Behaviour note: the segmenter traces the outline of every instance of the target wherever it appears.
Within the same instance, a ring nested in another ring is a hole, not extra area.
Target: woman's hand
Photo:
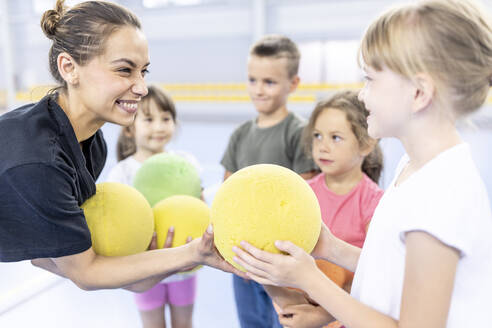
[[[305,284],[317,274],[322,274],[316,266],[314,258],[308,254],[301,248],[288,241],[276,241],[275,246],[286,254],[275,254],[261,250],[244,241],[240,243],[243,249],[236,247],[232,247],[237,256],[233,259],[246,269],[248,277],[261,284],[288,287],[292,287],[304,289]]]
[[[172,246],[175,230],[173,226],[171,226],[168,230],[168,231],[165,242],[162,248],[171,248]],[[157,249],[157,236],[155,231],[148,249],[149,250]],[[197,266],[195,265],[191,265],[180,270],[180,272],[184,272],[192,270]],[[188,236],[186,240],[187,244],[191,242],[193,240],[191,236]]]
[[[180,272],[183,272],[190,271],[197,267],[197,265],[193,265],[186,267],[181,270]],[[186,243],[188,244],[194,239],[190,236],[188,236],[186,240]]]
[[[248,278],[245,273],[244,273],[225,261],[216,248],[214,243],[213,228],[210,224],[205,232],[201,237],[194,240],[190,243],[194,246],[197,262],[197,264],[201,264],[205,265],[227,272],[233,273],[244,278]]]

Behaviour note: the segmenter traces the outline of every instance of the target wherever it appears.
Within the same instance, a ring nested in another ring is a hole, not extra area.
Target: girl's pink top
[[[323,221],[335,236],[357,247],[362,247],[366,236],[366,227],[373,215],[375,209],[379,201],[383,194],[383,190],[365,174],[361,180],[351,191],[344,195],[338,195],[329,190],[325,182],[325,174],[322,173],[307,181],[317,196],[320,206]]]

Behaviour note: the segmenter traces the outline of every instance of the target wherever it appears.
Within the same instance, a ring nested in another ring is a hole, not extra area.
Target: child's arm
[[[272,300],[282,309],[287,306],[299,304],[307,304],[308,302],[306,298],[302,292],[298,290],[288,289],[288,288],[269,285],[264,285],[263,287]]]
[[[354,273],[360,256],[361,249],[346,242],[334,236],[323,222],[321,228],[320,235],[317,243],[311,254],[314,258],[318,258],[326,260],[338,265]]]
[[[248,276],[259,283],[294,287],[299,288],[307,292],[311,298],[345,325],[352,328],[375,327],[381,328],[390,327],[421,327],[444,328],[446,325],[459,255],[457,250],[446,245],[427,233],[419,231],[406,233],[406,259],[400,316],[398,321],[360,302],[352,297],[323,274],[317,267],[312,257],[300,248],[289,242],[276,242],[277,248],[286,254],[274,254],[262,251],[246,243],[241,243],[245,250],[236,248],[236,261],[248,270]]]
[[[285,327],[308,328],[316,328],[323,327],[331,322],[335,320],[329,313],[320,306],[309,304],[300,304],[284,307],[279,314],[279,321],[281,325]]]
[[[232,175],[232,172],[226,170],[224,174],[223,182],[224,181],[228,178],[228,177]]]
[[[303,179],[308,180],[309,180],[318,174],[319,174],[319,171],[313,170],[312,171],[301,173],[300,175]]]
[[[224,261],[213,244],[213,234],[211,230],[207,230],[202,237],[180,247],[153,250],[128,256],[106,257],[95,254],[92,248],[78,254],[52,259],[63,275],[70,279],[81,288],[87,290],[106,289],[126,287],[149,278],[161,278],[190,266],[202,264],[245,277],[243,273]]]
[[[317,328],[329,323],[335,319],[325,310],[321,306],[311,304],[302,291],[269,285],[263,285],[265,290],[275,303],[280,307],[279,320],[282,325],[287,327],[306,328]]]

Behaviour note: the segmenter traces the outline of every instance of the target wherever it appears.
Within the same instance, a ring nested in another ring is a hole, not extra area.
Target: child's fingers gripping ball
[[[157,247],[162,248],[166,240],[168,231],[171,226],[174,227],[174,237],[171,247],[180,246],[186,244],[188,237],[197,238],[201,236],[207,228],[210,221],[210,209],[204,202],[197,198],[185,195],[176,195],[167,198],[156,204],[153,209],[155,221],[155,230],[157,233]]]
[[[154,221],[152,209],[147,201],[140,192],[133,188],[124,184],[113,182],[104,182],[96,185],[96,194],[90,198],[82,205],[88,226],[91,232],[92,246],[96,253],[105,256],[122,256],[129,255],[145,251],[147,249],[152,238],[154,227]]]
[[[274,253],[280,253],[273,243],[277,240],[289,240],[310,254],[318,239],[321,226],[321,215],[318,201],[313,191],[303,178],[291,170],[277,165],[265,164],[260,164],[247,167],[236,172],[227,179],[218,191],[214,199],[211,210],[211,218],[214,228],[214,238],[216,246],[224,259],[240,270],[245,271],[242,267],[232,260],[235,255],[231,248],[244,240],[256,247]]]
[[[134,187],[141,192],[152,206],[156,204],[160,201],[168,197],[175,195],[189,195],[199,198],[201,193],[201,183],[199,175],[196,169],[192,164],[182,157],[174,154],[161,153],[152,156],[146,160],[136,174],[133,183]]]
[[[162,248],[167,238],[169,228],[174,226],[174,236],[171,248],[183,245],[187,243],[188,237],[195,238],[201,237],[207,228],[210,222],[210,210],[208,206],[198,198],[186,195],[176,195],[167,198],[157,203],[153,209],[155,221],[155,230],[157,234],[157,247]]]

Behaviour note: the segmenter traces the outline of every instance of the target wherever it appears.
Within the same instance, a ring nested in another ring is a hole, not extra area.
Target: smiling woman
[[[105,46],[106,50],[85,65],[78,65],[69,54],[60,54],[59,59],[62,74],[69,77],[73,82],[69,84],[69,88],[77,91],[78,97],[76,105],[82,106],[86,113],[85,120],[89,122],[89,126],[98,129],[105,121],[127,126],[133,122],[139,100],[148,93],[144,79],[149,64],[147,42],[141,30],[131,26],[123,26],[112,33],[107,39]],[[60,99],[63,103],[67,99],[62,92]]]
[[[125,126],[133,123],[140,99],[148,93],[144,79],[149,63],[147,42],[137,17],[122,6],[100,1],[86,1],[66,10],[63,0],[58,0],[55,9],[46,11],[41,20],[41,26],[46,36],[53,41],[49,54],[50,71],[60,85],[40,101],[14,110],[0,117],[0,204],[0,261],[7,262],[30,260],[35,265],[70,279],[83,289],[124,288],[139,291],[147,289],[168,275],[183,268],[200,264],[210,265],[223,270],[234,271],[218,254],[213,243],[213,235],[210,228],[202,237],[180,248],[153,250],[129,256],[113,257],[99,256],[93,251],[90,234],[81,205],[96,192],[95,181],[101,172],[107,156],[106,145],[100,129],[104,123],[111,122]]]

